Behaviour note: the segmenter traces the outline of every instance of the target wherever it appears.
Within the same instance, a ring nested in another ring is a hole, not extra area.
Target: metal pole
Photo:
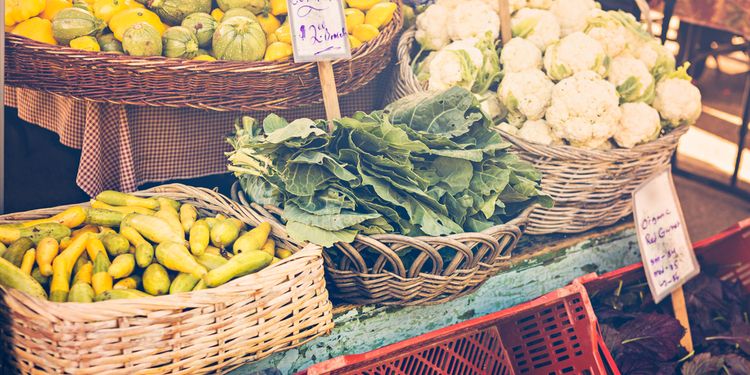
[[[746,142],[748,131],[748,123],[750,120],[750,72],[745,72],[745,82],[743,96],[744,107],[743,108],[742,122],[739,133],[738,148],[733,175],[731,181],[731,186],[736,187],[737,185],[739,174],[739,170],[741,166],[742,157]]]

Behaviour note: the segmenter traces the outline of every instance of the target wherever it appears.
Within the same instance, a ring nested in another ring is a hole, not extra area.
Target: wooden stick
[[[512,37],[511,22],[510,9],[509,0],[499,0],[499,4],[500,10],[499,14],[500,16],[501,39],[503,44],[507,44]]]
[[[319,73],[319,77],[322,89],[322,93],[328,124],[329,132],[333,131],[333,120],[341,117],[337,91],[333,69],[330,61],[319,61],[317,64]]]
[[[688,315],[686,308],[684,293],[682,287],[679,287],[671,293],[671,297],[674,312],[676,318],[686,330],[685,334],[681,339],[680,343],[689,353],[694,351]]]

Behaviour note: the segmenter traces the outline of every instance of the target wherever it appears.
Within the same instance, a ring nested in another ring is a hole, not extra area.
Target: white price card
[[[692,247],[681,208],[673,182],[671,171],[667,168],[657,173],[646,181],[633,192],[633,208],[635,224],[643,263],[649,286],[655,302],[659,302],[700,272],[699,266]]]
[[[288,14],[291,28],[294,57],[295,62],[302,62],[323,61],[351,57],[348,35],[346,27],[342,0],[287,0],[288,8]]]

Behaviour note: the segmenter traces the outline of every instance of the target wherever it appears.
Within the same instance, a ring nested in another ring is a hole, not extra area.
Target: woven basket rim
[[[589,160],[613,162],[636,159],[640,158],[644,155],[650,154],[657,150],[663,149],[677,143],[682,136],[689,130],[689,126],[680,126],[652,141],[637,145],[632,148],[616,148],[609,150],[597,150],[585,149],[567,145],[546,145],[528,141],[517,136],[512,135],[495,127],[498,132],[515,146],[526,152],[536,155],[558,159],[577,160]]]
[[[277,269],[281,266],[298,259],[322,254],[322,247],[309,243],[302,246],[293,241],[288,241],[298,245],[299,249],[289,257],[258,272],[234,279],[218,287],[175,294],[128,299],[109,300],[92,303],[62,302],[55,302],[32,296],[27,293],[0,285],[0,289],[7,295],[14,296],[23,296],[30,297],[41,306],[54,306],[54,309],[68,308],[74,310],[84,307],[90,308],[92,307],[115,308],[119,306],[132,306],[136,304],[149,304],[149,301],[158,303],[162,305],[173,304],[173,305],[189,303],[196,296],[201,296],[201,300],[208,297],[205,296],[215,295],[220,298],[224,291],[240,284],[250,284],[251,280],[259,279],[265,276],[271,268]],[[164,184],[130,194],[139,195],[154,193],[168,195],[169,193],[163,191],[172,189],[186,192],[185,189],[201,192],[215,196],[220,196],[236,210],[225,213],[233,217],[238,216],[236,209],[247,210],[236,202],[215,191],[206,188],[189,186],[182,184]],[[38,209],[0,215],[0,223],[7,222],[6,218],[18,215],[30,214],[47,209]],[[51,208],[63,210],[68,207],[86,205],[86,203],[56,206]]]
[[[59,54],[75,55],[93,61],[100,61],[131,68],[138,68],[151,69],[158,68],[159,63],[180,61],[186,66],[178,67],[166,67],[167,70],[184,70],[194,72],[212,72],[235,73],[262,72],[272,70],[281,70],[289,73],[301,70],[308,70],[316,66],[316,62],[295,63],[293,57],[280,61],[235,61],[225,60],[205,61],[159,56],[133,56],[115,53],[88,51],[72,48],[67,46],[55,45],[36,41],[23,36],[5,32],[6,43],[14,43],[26,48],[36,49],[40,52],[52,55]],[[402,7],[398,6],[392,20],[381,30],[378,36],[352,51],[351,57],[347,59],[338,59],[331,61],[334,65],[342,63],[353,63],[371,53],[372,48],[361,48],[365,46],[369,47],[385,43],[391,35],[398,35],[398,30],[403,26]],[[389,0],[400,6],[402,0]]]

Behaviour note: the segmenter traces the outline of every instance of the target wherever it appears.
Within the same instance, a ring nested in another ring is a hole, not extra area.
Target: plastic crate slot
[[[563,334],[559,332],[557,332],[552,334],[551,333],[550,338],[557,338],[561,336]]]
[[[534,354],[547,349],[545,346],[539,346],[539,347],[529,350],[529,354]]]
[[[564,340],[557,340],[553,342],[552,341],[552,346],[558,346],[564,343]]]
[[[531,315],[518,320],[517,323],[524,323],[532,320],[536,317],[532,315]]]
[[[583,314],[581,316],[580,314],[577,318],[578,321],[583,320],[587,318],[587,315]]]
[[[553,316],[551,317],[547,317],[549,318],[544,319],[544,323],[549,323],[555,321],[555,317]]]
[[[513,352],[517,352],[521,350],[522,350],[522,346],[518,345],[520,346],[514,346],[512,349]],[[522,354],[521,355],[522,357]]]
[[[568,328],[567,331],[568,333],[572,333],[575,332],[575,329],[572,327]]]
[[[518,364],[516,365],[521,366],[525,366],[528,362],[525,360],[523,360],[516,363]]]
[[[554,330],[558,328],[558,325],[556,324],[552,324],[552,325],[545,327],[544,330],[548,332],[549,331],[550,331]]]
[[[564,355],[557,358],[557,360],[558,362],[562,362],[571,358],[570,357],[569,355]]]
[[[577,335],[572,335],[568,338],[572,341],[574,341],[578,339]]]
[[[583,355],[583,352],[581,351],[577,351],[573,354],[576,356],[580,356]]]
[[[525,331],[536,328],[539,325],[535,322],[531,323],[533,324],[529,324],[525,326],[521,327],[521,331]]]
[[[583,370],[581,374],[584,375],[593,375],[592,371],[588,369],[584,369],[586,370]]]
[[[560,371],[562,371],[562,373],[569,373],[574,371],[575,370],[574,367],[571,366],[569,367],[564,368]]]
[[[563,353],[567,351],[567,348],[566,348],[562,347],[564,348],[559,348],[555,350],[554,349],[555,354],[559,354]]]
[[[533,331],[521,336],[522,339],[526,339],[539,335],[540,332],[538,331]]]
[[[576,343],[578,342],[575,343],[571,346],[575,349],[579,348],[580,347],[580,343]]]
[[[536,369],[542,368],[548,366],[549,366],[553,363],[549,360],[546,361],[541,363],[535,364],[532,366]]]
[[[546,353],[546,352],[539,355],[532,357],[531,360],[532,362],[536,362],[541,360],[546,359],[550,357],[549,353]],[[536,368],[536,365],[535,366]]]

